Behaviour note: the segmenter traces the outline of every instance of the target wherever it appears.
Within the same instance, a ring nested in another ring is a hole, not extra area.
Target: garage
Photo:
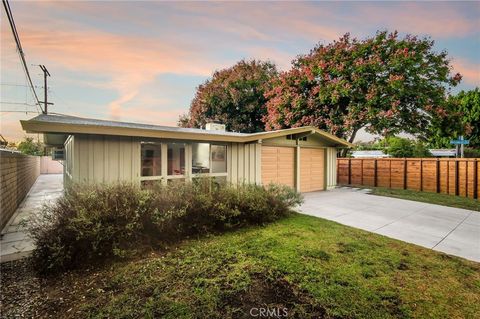
[[[325,189],[324,179],[325,163],[325,154],[324,149],[312,148],[300,148],[300,192],[309,192],[323,190]]]
[[[263,146],[261,153],[261,177],[263,185],[267,185],[270,183],[281,184],[286,185],[291,187],[295,187],[295,148],[291,147],[283,147]]]

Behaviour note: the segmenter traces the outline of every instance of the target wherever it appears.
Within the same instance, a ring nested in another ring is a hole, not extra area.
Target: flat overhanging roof
[[[31,119],[20,121],[23,129],[29,133],[55,133],[72,135],[77,134],[87,134],[144,137],[174,139],[212,141],[245,143],[294,134],[317,134],[330,143],[335,146],[342,147],[352,147],[352,144],[331,134],[310,126],[247,134],[243,133],[208,130],[192,128],[185,128],[145,124],[91,119],[71,116],[60,114],[41,114]]]

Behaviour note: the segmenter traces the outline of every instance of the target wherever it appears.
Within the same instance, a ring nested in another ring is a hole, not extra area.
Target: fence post
[[[469,163],[467,159],[465,162],[465,197],[467,198],[469,197],[468,192],[468,169]]]
[[[446,193],[450,195],[450,176],[449,178],[450,174],[450,160],[449,160],[445,163],[447,163],[447,180]]]
[[[473,197],[474,199],[478,199],[478,163],[477,159],[474,159],[474,170],[473,185],[474,193]]]
[[[438,158],[436,160],[436,192],[439,193],[440,193],[440,162]]]
[[[361,183],[359,184],[363,185],[363,159],[361,159]]]
[[[348,161],[348,184],[351,185],[351,158],[349,158]]]
[[[374,187],[377,187],[377,159],[374,159]]]
[[[423,159],[420,159],[420,191],[423,191]]]
[[[457,158],[455,161],[455,195],[458,196],[459,194],[459,175],[458,177],[459,170],[459,166],[458,164],[459,162]]]
[[[407,159],[404,159],[404,165],[403,169],[404,173],[403,180],[403,189],[407,189]]]

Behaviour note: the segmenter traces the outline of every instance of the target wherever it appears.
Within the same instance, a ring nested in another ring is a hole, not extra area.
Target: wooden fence
[[[337,158],[337,183],[345,185],[359,185],[403,189],[450,194],[477,199],[480,198],[480,158],[464,159],[411,158],[377,159],[363,159]]]

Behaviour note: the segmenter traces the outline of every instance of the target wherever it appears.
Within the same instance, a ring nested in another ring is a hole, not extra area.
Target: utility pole
[[[43,112],[44,114],[48,114],[48,107],[49,103],[51,106],[53,103],[50,103],[48,102],[47,97],[47,88],[48,90],[47,83],[47,76],[50,76],[50,74],[44,65],[39,65],[44,74],[44,99],[43,104],[44,102],[44,108]]]

